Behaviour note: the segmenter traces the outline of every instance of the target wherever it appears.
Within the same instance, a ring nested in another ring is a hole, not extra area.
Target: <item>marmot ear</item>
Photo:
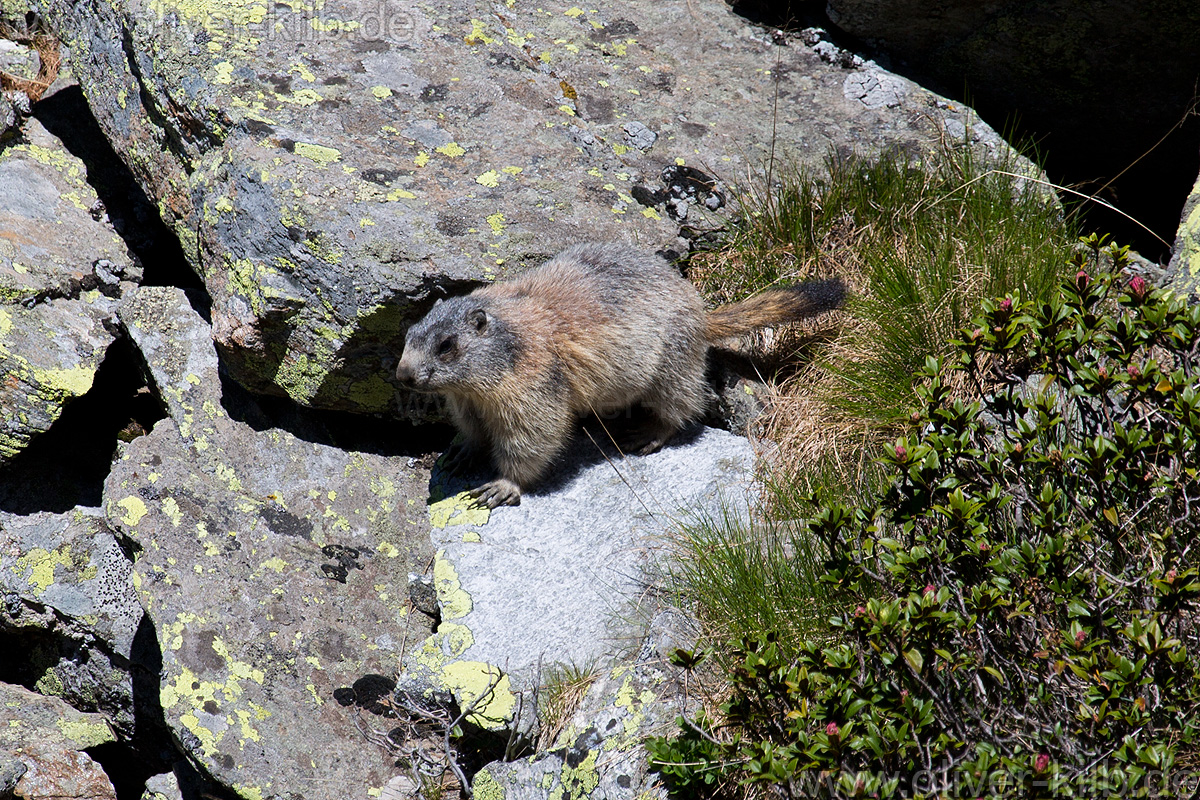
[[[469,322],[473,325],[477,332],[482,333],[486,328],[488,324],[488,317],[484,309],[478,308],[469,314],[468,318]]]

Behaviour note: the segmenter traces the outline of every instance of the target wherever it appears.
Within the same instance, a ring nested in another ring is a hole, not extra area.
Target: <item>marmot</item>
[[[627,245],[588,243],[570,247],[546,263],[512,280],[483,287],[468,295],[437,301],[428,314],[409,329],[396,373],[397,380],[408,388],[445,395],[453,420],[464,438],[445,463],[451,472],[470,458],[489,451],[500,476],[470,492],[482,506],[519,505],[521,491],[539,479],[568,441],[578,418],[589,413],[604,414],[641,404],[653,414],[652,427],[635,451],[644,454],[659,450],[683,425],[702,416],[713,393],[705,379],[707,348],[714,341],[832,309],[840,304],[846,291],[840,279],[830,279],[777,289],[707,312],[698,291],[665,259]]]

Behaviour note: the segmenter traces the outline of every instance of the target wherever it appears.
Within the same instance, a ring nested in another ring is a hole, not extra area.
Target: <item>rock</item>
[[[621,127],[624,132],[624,139],[628,145],[643,151],[649,150],[654,144],[658,137],[656,133],[643,123],[634,121],[626,123]]]
[[[665,799],[668,795],[658,776],[649,771],[647,755],[641,742],[651,728],[661,734],[669,730],[667,725],[679,712],[659,702],[652,688],[642,688],[647,681],[642,675],[625,670],[607,676],[607,681],[588,693],[592,704],[600,698],[601,709],[585,724],[574,723],[560,736],[556,744],[536,754],[510,762],[493,762],[475,775],[473,782],[474,796],[512,800],[545,800],[562,797],[586,797],[595,800],[621,800],[632,797]]]
[[[1190,124],[1174,130],[1191,108],[1200,69],[1200,8],[1186,0],[1050,0],[1034,3],[1017,0],[827,0],[829,18],[836,27],[880,51],[907,76],[932,89],[962,95],[965,86],[972,102],[989,120],[1020,118],[1020,129],[1037,140],[1057,181],[1070,185],[1086,182],[1110,201],[1118,197],[1121,210],[1157,232],[1170,229],[1197,164],[1200,128]],[[1121,239],[1145,233],[1115,213],[1091,224],[1124,225]],[[1096,42],[1113,42],[1112,48],[1096,47]]]
[[[1184,206],[1168,269],[1172,287],[1195,298],[1200,295],[1200,178],[1198,178]]]
[[[430,576],[410,573],[409,578],[409,598],[414,608],[432,617],[439,615],[440,611],[437,601],[437,595],[433,580]]]
[[[134,688],[131,667],[140,657],[137,644],[143,616],[132,582],[132,565],[100,515],[95,510],[79,509],[69,514],[0,515],[0,589],[4,599],[0,611],[0,648],[27,654],[14,669],[5,669],[7,679],[17,679],[45,694],[57,696],[79,708],[103,712],[118,731],[131,738],[135,732]]]
[[[716,404],[709,412],[708,423],[720,426],[740,435],[747,435],[756,419],[760,418],[767,407],[766,399],[771,396],[771,388],[762,382],[762,372],[751,359],[732,351],[717,350],[711,353],[709,359],[708,379],[716,391]]]
[[[116,739],[103,716],[81,713],[60,700],[33,693],[21,687],[0,683],[0,753],[0,796],[5,796],[2,789],[15,777],[11,789],[16,797],[32,800],[116,800],[116,792],[102,768],[84,751]]]
[[[695,703],[683,690],[678,669],[667,666],[667,656],[682,643],[676,640],[683,633],[687,646],[694,647],[694,634],[681,628],[677,612],[663,612],[655,616],[640,651],[630,662],[593,673],[595,680],[574,708],[567,708],[565,718],[543,720],[556,728],[543,733],[549,743],[536,754],[510,762],[494,762],[476,775],[472,786],[477,797],[501,797],[505,800],[544,800],[566,797],[612,798],[666,798],[668,794],[656,772],[652,772],[643,742],[647,736],[675,734],[678,714],[695,714]],[[543,683],[542,694],[555,690],[553,686]]]
[[[28,93],[22,90],[18,90],[7,94],[12,103],[15,112],[20,119],[29,116],[32,110],[32,101]]]
[[[37,77],[39,65],[38,55],[32,50],[6,38],[0,38],[0,71],[15,78],[28,80]],[[23,117],[28,114],[28,96],[18,102],[15,90],[8,89],[0,92],[0,142],[16,133]]]
[[[95,221],[87,210],[98,198],[86,181],[85,167],[34,119],[24,124],[24,140],[0,150],[0,465],[14,456],[58,418],[65,404],[86,393],[114,335],[105,326],[115,310],[115,298],[140,278],[140,271],[132,266],[121,241],[108,223]],[[108,262],[110,274],[124,274],[124,279],[108,285],[95,275],[94,264]]]
[[[0,95],[0,142],[4,141],[17,132],[19,121],[14,103],[6,96]]]
[[[40,60],[38,55],[33,49],[6,38],[0,38],[0,70],[15,78],[25,80],[35,80],[38,76],[40,65]]]
[[[183,795],[180,789],[179,781],[173,772],[169,772],[151,776],[147,781],[141,800],[183,800]]]
[[[438,553],[433,572],[442,616],[437,632],[407,659],[399,690],[406,693],[451,692],[461,710],[477,704],[469,719],[485,728],[530,730],[534,721],[527,694],[539,682],[542,670],[555,664],[611,670],[622,644],[640,635],[631,621],[649,614],[642,598],[666,532],[681,518],[695,514],[745,513],[753,456],[747,440],[719,430],[695,427],[656,455],[624,458],[607,447],[600,452],[586,435],[580,435],[550,483],[522,495],[521,505],[490,512],[469,507],[457,478],[446,484],[436,468],[433,476],[443,498],[429,506]]]
[[[193,765],[185,759],[181,758],[176,750],[177,760],[170,766],[172,770],[149,776],[145,782],[145,787],[140,800],[192,800],[196,798],[213,797],[228,793],[227,789],[211,782],[197,772]]]
[[[259,428],[230,416],[240,404],[223,388],[209,326],[178,288],[142,287],[123,301],[118,316],[141,352],[169,413],[150,433],[124,446],[104,489],[108,520],[139,549],[133,579],[162,647],[161,708],[180,747],[201,771],[244,797],[275,798],[302,796],[310,800],[366,796],[403,772],[387,745],[388,709],[375,701],[390,690],[402,650],[416,645],[429,622],[408,620],[407,572],[422,568],[431,554],[424,505],[426,478],[405,457],[342,449],[302,439],[251,414]]]
[[[11,798],[19,779],[29,770],[23,762],[11,755],[0,755],[0,798]]]
[[[370,412],[423,413],[397,401],[388,377],[405,329],[436,297],[521,270],[582,239],[673,243],[680,227],[662,208],[635,205],[629,190],[675,164],[701,164],[733,181],[775,153],[816,165],[836,141],[871,150],[936,147],[942,114],[934,95],[906,84],[880,102],[847,101],[845,72],[805,48],[777,48],[767,34],[745,24],[719,0],[643,5],[604,0],[584,10],[565,3],[482,5],[466,0],[432,4],[337,0],[318,5],[189,4],[173,0],[108,0],[95,4],[49,0],[45,13],[75,55],[76,75],[106,133],[175,230],[212,297],[213,334],[231,376],[256,392],[281,394],[307,406]]]

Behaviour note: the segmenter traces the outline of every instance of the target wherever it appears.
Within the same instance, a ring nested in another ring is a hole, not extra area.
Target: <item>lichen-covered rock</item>
[[[3,95],[0,95],[0,143],[16,132],[19,120],[15,106],[12,100]]]
[[[115,310],[114,299],[140,277],[140,270],[134,268],[119,237],[106,221],[96,221],[88,211],[98,201],[94,190],[87,184],[85,166],[33,118],[23,125],[23,140],[0,149],[0,464],[19,453],[36,434],[49,428],[67,403],[87,391],[114,335],[104,326]]]
[[[671,649],[660,646],[680,631],[656,629],[670,613],[657,615],[640,651],[627,663],[595,671],[592,685],[566,719],[552,720],[557,726],[550,744],[533,755],[510,762],[493,762],[476,774],[473,783],[474,796],[483,800],[552,800],[587,797],[596,800],[622,800],[626,798],[665,798],[669,795],[659,776],[652,769],[643,742],[647,736],[674,733],[680,713],[694,713],[695,700],[689,698],[680,681],[681,671],[666,664]]]
[[[364,798],[401,772],[384,746],[363,738],[367,728],[390,730],[375,699],[390,687],[405,641],[417,642],[427,622],[408,620],[406,584],[409,570],[422,570],[430,553],[424,504],[426,479],[407,458],[344,450],[305,440],[277,428],[258,429],[229,415],[208,325],[178,288],[141,287],[124,302],[119,315],[142,354],[170,416],[123,449],[105,488],[105,509],[111,523],[139,549],[133,579],[162,646],[161,708],[180,745],[201,770],[246,798]]]
[[[7,38],[0,37],[0,70],[17,79],[32,80],[37,78],[40,66],[40,60],[38,54],[32,49]]]
[[[151,776],[146,782],[146,787],[140,800],[183,800],[183,795],[177,778],[173,772]]]
[[[110,780],[102,768],[84,750],[115,740],[107,721],[100,715],[79,712],[59,699],[36,694],[18,686],[0,683],[0,754],[0,794],[9,777],[17,777],[11,788],[16,797],[28,800],[116,800],[116,793]]]
[[[1198,178],[1184,206],[1168,270],[1168,274],[1174,288],[1194,296],[1200,295],[1200,178]]]
[[[767,35],[731,13],[722,0],[635,4],[606,0],[584,8],[568,4],[335,0],[317,4],[159,0],[50,1],[47,14],[74,54],[77,77],[109,137],[173,226],[212,297],[213,332],[231,376],[256,391],[284,394],[305,405],[373,412],[396,410],[387,365],[401,347],[403,330],[437,295],[516,272],[581,239],[641,241],[651,246],[674,246],[683,218],[692,224],[729,201],[716,187],[740,178],[771,152],[806,161],[821,160],[835,142],[865,149],[917,149],[937,142],[947,110],[930,94],[899,78],[855,83],[857,94],[846,91],[847,72],[804,47],[777,48]],[[668,187],[680,167],[688,170],[696,197],[672,197]]]
[[[132,736],[136,730],[131,666],[135,660],[135,640],[144,616],[132,583],[132,565],[101,516],[94,510],[79,509],[69,514],[0,515],[0,587],[4,600],[0,613],[0,648],[25,654],[14,673],[44,694],[58,696],[78,707],[103,712],[124,735]]]
[[[625,643],[639,636],[637,621],[649,613],[642,601],[656,553],[665,545],[664,535],[679,519],[695,514],[745,514],[754,457],[746,440],[723,431],[696,427],[655,455],[623,458],[608,449],[601,451],[582,433],[547,484],[522,495],[521,505],[489,511],[469,507],[458,478],[439,488],[429,509],[438,553],[433,572],[442,616],[438,631],[407,658],[399,689],[404,693],[451,692],[461,709],[476,704],[470,720],[486,728],[533,727],[533,708],[518,696],[536,687],[544,670],[555,664],[610,669]]]

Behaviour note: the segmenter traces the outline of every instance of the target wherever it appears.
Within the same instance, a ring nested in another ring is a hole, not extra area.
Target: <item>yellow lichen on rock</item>
[[[115,504],[126,512],[118,518],[124,524],[131,527],[136,526],[138,523],[148,512],[146,505],[140,498],[131,495],[124,498]]]
[[[431,524],[436,528],[459,525],[485,525],[490,517],[489,509],[477,505],[474,499],[469,493],[464,491],[450,497],[431,503],[429,507],[429,516]]]

